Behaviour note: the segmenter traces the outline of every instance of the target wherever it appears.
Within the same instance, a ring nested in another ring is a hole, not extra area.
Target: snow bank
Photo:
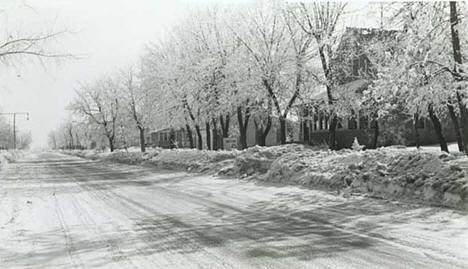
[[[8,150],[3,150],[1,151],[0,152],[0,170],[2,170],[4,166],[8,164],[9,162],[13,162],[22,156],[23,156],[23,152],[19,150],[12,150],[6,151]]]
[[[275,160],[265,176],[260,178],[267,181],[318,187],[324,187],[328,189],[343,190],[350,192],[366,193],[377,197],[413,201],[418,201],[430,204],[468,209],[468,180],[466,176],[468,169],[468,158],[444,153],[428,152],[399,149],[390,147],[376,150],[359,151],[343,150],[335,152],[327,151],[308,151],[296,153],[288,153]]]
[[[164,169],[182,169],[192,171],[208,172],[209,171],[213,172],[223,168],[226,163],[225,160],[233,160],[238,155],[239,151],[213,151],[189,149],[175,149],[171,150],[163,150],[148,161],[150,163]]]
[[[376,150],[356,151],[351,150],[329,151],[292,144],[288,145],[269,147],[253,147],[243,151],[203,151],[191,149],[153,149],[147,153],[133,152],[100,152],[81,151],[72,153],[81,157],[133,164],[151,164],[162,169],[185,170],[189,171],[259,180],[274,183],[301,185],[309,187],[340,191],[346,194],[353,193],[362,193],[381,198],[423,202],[429,204],[468,209],[468,180],[466,174],[468,170],[468,158],[463,156],[430,151],[393,147],[381,148]]]
[[[96,160],[101,160],[121,163],[132,164],[139,164],[150,159],[154,156],[158,154],[163,149],[155,148],[156,149],[151,149],[144,153],[136,151],[132,151],[118,150],[113,152],[96,150],[83,150],[63,151],[61,152],[68,154],[84,158]]]

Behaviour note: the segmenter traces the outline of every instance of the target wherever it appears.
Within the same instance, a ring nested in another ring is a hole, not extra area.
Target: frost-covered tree
[[[118,72],[120,79],[119,81],[121,85],[119,86],[122,93],[121,95],[123,99],[122,101],[125,105],[125,109],[121,111],[127,115],[122,115],[121,119],[129,119],[134,123],[130,126],[136,126],[138,132],[140,148],[141,152],[145,152],[146,148],[145,135],[145,131],[147,130],[150,123],[150,117],[153,116],[155,106],[154,103],[154,97],[151,93],[151,89],[143,86],[134,67],[129,67]],[[124,124],[121,124],[121,129],[124,129]]]
[[[291,14],[304,33],[312,37],[315,41],[315,47],[322,67],[322,71],[317,80],[323,83],[326,88],[328,103],[330,111],[329,140],[329,147],[336,150],[336,130],[338,123],[338,117],[334,110],[334,90],[336,83],[333,78],[333,72],[332,60],[336,55],[336,50],[339,39],[340,33],[337,28],[340,20],[344,14],[346,4],[338,2],[313,2],[309,3],[301,2],[292,8]]]
[[[158,99],[155,99],[158,109],[159,119],[155,119],[155,126],[166,127],[166,126],[177,127],[184,126],[189,134],[191,148],[194,144],[191,138],[192,128],[194,128],[197,136],[197,145],[200,150],[203,142],[200,125],[203,123],[202,112],[202,90],[198,76],[196,63],[202,58],[197,53],[199,50],[194,46],[195,42],[182,29],[178,29],[173,32],[173,36],[163,42],[148,47],[142,62],[142,79],[143,87],[150,88],[154,95],[158,94]]]
[[[100,127],[108,141],[109,148],[111,152],[115,150],[115,142],[118,129],[118,121],[120,109],[120,100],[119,83],[115,78],[109,77],[107,78],[103,78],[92,84],[83,85],[76,91],[77,95],[76,99],[70,104],[69,108],[77,115],[84,117]]]
[[[299,94],[301,87],[301,72],[295,72],[296,68],[303,63],[302,54],[308,47],[309,43],[303,41],[292,24],[287,25],[286,18],[282,3],[278,1],[272,1],[268,2],[260,2],[255,5],[246,7],[238,12],[236,19],[234,19],[230,27],[233,33],[245,48],[248,55],[249,64],[254,78],[259,80],[270,101],[262,101],[261,103],[271,104],[280,125],[280,140],[282,144],[286,144],[286,119]],[[271,118],[266,121],[270,124]],[[292,41],[296,41],[295,45]]]
[[[458,4],[454,1],[450,1],[450,25],[451,41],[453,52],[454,68],[452,72],[455,82],[455,90],[457,102],[460,111],[462,136],[464,151],[468,156],[468,111],[466,97],[466,93],[468,77],[467,55],[466,48],[463,51],[461,46],[464,40],[464,45],[467,46],[468,35],[467,28],[468,24],[466,22],[468,13],[465,6],[464,10],[465,12],[465,22],[462,21],[458,8]],[[460,32],[461,28],[465,31]],[[448,66],[444,66],[443,68],[448,68]]]
[[[377,80],[374,84],[378,86],[373,88],[375,95],[382,99],[393,100],[397,98],[405,112],[416,120],[421,117],[428,117],[432,122],[442,150],[448,150],[441,126],[441,118],[449,116],[452,121],[460,150],[463,148],[463,144],[458,114],[462,116],[463,106],[457,105],[458,93],[455,89],[454,84],[456,76],[451,67],[454,63],[451,53],[450,33],[451,25],[449,21],[449,7],[447,2],[415,2],[400,4],[392,19],[392,26],[398,29],[393,39],[374,44],[368,51],[373,66],[377,68]]]

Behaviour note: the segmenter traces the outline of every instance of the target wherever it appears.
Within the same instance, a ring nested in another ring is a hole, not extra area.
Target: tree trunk
[[[280,129],[280,144],[284,145],[285,143],[286,145],[286,118],[285,118],[282,116],[279,117]]]
[[[417,125],[419,118],[418,114],[415,114],[414,117],[413,124],[415,135],[415,142],[416,148],[420,149],[420,140],[419,131]]]
[[[138,127],[139,131],[140,139],[140,146],[141,152],[145,152],[146,151],[145,138],[144,128],[142,127]]]
[[[460,45],[460,41],[459,34],[458,30],[459,20],[456,1],[450,1],[450,7],[451,37],[451,41],[453,49],[454,60],[458,66],[462,64],[462,57]],[[468,155],[468,112],[466,107],[463,101],[463,96],[461,95],[460,88],[457,88],[456,93],[457,97],[457,101],[460,111],[461,122],[462,130],[462,137],[464,149],[465,154]],[[455,79],[459,81],[462,79],[458,74],[458,68],[455,68]]]
[[[261,126],[259,139],[260,139],[258,144],[261,146],[266,146],[266,140],[269,133],[271,129],[272,123],[271,117],[272,116],[268,115],[267,122],[265,127]]]
[[[114,150],[114,138],[110,136],[108,136],[108,140],[109,144],[110,152],[113,152]]]
[[[254,119],[255,131],[255,141],[256,145],[260,145],[260,146],[265,144],[264,141],[262,143],[262,139],[263,129],[261,125],[259,125],[256,119]]]
[[[70,146],[69,144],[70,149],[74,149],[73,134],[71,129],[69,129],[68,133],[69,131],[70,142]]]
[[[250,115],[248,106],[245,110],[244,116],[242,110],[242,106],[238,106],[237,109],[237,115],[239,130],[240,135],[239,140],[240,148],[242,149],[246,149],[247,147],[247,131]]]
[[[461,126],[461,128],[462,132],[461,132],[463,148],[466,155],[468,155],[468,112],[463,102],[463,100],[460,93],[457,93],[457,99],[460,110]]]
[[[435,132],[439,142],[441,150],[449,153],[447,143],[444,136],[443,137],[442,129],[440,121],[437,116],[434,112],[432,104],[431,103],[428,107],[429,116],[433,124]]]
[[[201,132],[200,127],[197,123],[195,126],[195,127],[197,135],[198,140],[197,143],[197,148],[200,150],[204,149],[203,148],[202,136]]]
[[[449,104],[448,107],[449,114],[453,124],[454,130],[456,137],[459,151],[462,152],[464,152],[463,140],[462,141],[461,129],[458,117],[455,112],[454,109],[453,105]]]
[[[231,115],[227,114],[224,119],[222,115],[220,117],[220,122],[222,134],[222,138],[220,140],[220,146],[223,150],[224,148],[224,143],[223,138],[228,138],[229,136],[230,117],[230,116]]]
[[[247,148],[247,143],[246,128],[245,130],[242,126],[239,131],[240,131],[239,144],[240,142],[240,149],[242,150]]]
[[[223,139],[224,138],[228,138],[229,136],[230,119],[230,115],[228,113],[225,117],[224,119],[223,116],[220,116],[220,121],[222,132]]]
[[[306,144],[310,144],[310,134],[311,130],[310,129],[310,125],[308,124],[309,120],[305,119],[303,119],[301,123],[302,132],[301,130],[302,135],[302,139],[305,145]],[[306,117],[310,116],[307,114],[303,116]]]
[[[258,124],[256,120],[255,119],[256,133],[256,144],[260,146],[265,146],[266,144],[266,136],[264,136],[264,127],[262,125]]]
[[[214,150],[218,150],[219,148],[219,134],[218,129],[217,122],[216,118],[213,118],[212,121],[212,130],[213,138],[212,149]]]
[[[371,147],[372,149],[376,149],[378,144],[379,129],[379,125],[377,119],[375,119],[374,122],[374,133],[372,142]]]
[[[206,140],[207,150],[211,150],[211,138],[210,125],[208,121],[206,121],[205,126],[206,130],[205,128],[206,134]]]
[[[188,136],[189,144],[190,148],[194,148],[194,143],[191,129],[189,125],[190,124],[186,124],[187,138]]]
[[[336,130],[338,122],[338,119],[336,115],[333,115],[332,119],[329,126],[329,146],[331,150],[337,150],[336,135]]]
[[[76,147],[79,149],[81,149],[81,145],[78,133],[76,132],[75,131],[75,135]]]

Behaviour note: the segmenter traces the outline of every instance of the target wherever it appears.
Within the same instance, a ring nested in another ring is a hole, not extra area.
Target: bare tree
[[[70,58],[75,56],[69,53],[58,53],[53,51],[48,48],[48,45],[52,42],[68,32],[69,31],[59,31],[44,34],[40,33],[29,35],[24,36],[16,37],[11,33],[7,33],[6,38],[0,42],[0,61],[5,63],[9,63],[13,61],[14,57],[25,56],[33,56],[39,58]]]
[[[114,151],[115,145],[115,141],[117,130],[117,121],[119,113],[118,88],[118,84],[113,79],[110,78],[101,80],[94,85],[83,86],[81,89],[77,91],[77,98],[70,104],[70,109],[76,113],[89,118],[93,122],[101,127],[108,141],[110,152]]]

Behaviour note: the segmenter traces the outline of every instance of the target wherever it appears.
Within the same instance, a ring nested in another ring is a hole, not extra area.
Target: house
[[[189,138],[186,129],[182,128],[166,128],[153,131],[151,131],[146,134],[146,144],[149,146],[167,148],[171,148],[175,147],[180,148],[189,148],[190,146]],[[272,146],[280,144],[279,124],[277,118],[273,117],[271,128],[266,138],[265,143],[266,146]],[[299,118],[295,120],[289,119],[287,121],[287,142],[297,142],[300,140],[299,131]],[[258,144],[258,135],[255,121],[252,116],[248,122],[246,136],[247,134],[247,146],[250,147]],[[207,149],[206,134],[206,128],[200,128],[203,143],[202,148]],[[236,135],[237,129],[236,122],[233,122],[230,128],[231,137],[239,137]],[[192,132],[194,147],[197,148],[198,138],[194,129],[192,127]],[[210,130],[210,145],[213,149],[214,139],[215,139],[212,131]]]
[[[299,118],[295,119],[294,116],[289,116],[286,121],[286,141],[289,143],[296,142],[300,142],[299,129]],[[280,145],[281,141],[279,125],[279,121],[277,117],[272,116],[272,124],[271,128],[266,137],[265,142],[265,146],[271,146]],[[257,131],[255,119],[251,117],[247,125],[246,138],[247,136],[247,146],[250,147],[259,144],[259,140],[258,136],[260,135]]]
[[[376,132],[378,132],[377,146],[383,146],[399,144],[406,145],[415,145],[417,134],[421,145],[434,144],[438,142],[434,128],[431,121],[425,118],[419,118],[415,125],[413,117],[397,112],[384,121],[374,121],[357,109],[352,112],[356,115],[348,118],[340,118],[336,132],[337,148],[350,148],[355,138],[362,144],[371,148]],[[348,27],[345,32],[338,47],[338,57],[331,60],[333,79],[338,82],[334,89],[334,99],[344,99],[352,100],[357,95],[362,95],[374,77],[375,72],[370,61],[367,56],[365,48],[377,40],[395,38],[397,31],[388,31],[379,29],[353,28]],[[300,120],[300,140],[307,144],[328,144],[329,113],[319,108],[326,107],[327,97],[326,92],[322,92],[307,104],[303,104],[298,108]],[[453,127],[450,121],[443,121],[442,125],[444,134],[447,141],[455,141],[456,138]]]
[[[181,128],[166,128],[150,132],[146,140],[147,145],[155,147],[170,148],[189,147],[189,141],[185,129]]]

